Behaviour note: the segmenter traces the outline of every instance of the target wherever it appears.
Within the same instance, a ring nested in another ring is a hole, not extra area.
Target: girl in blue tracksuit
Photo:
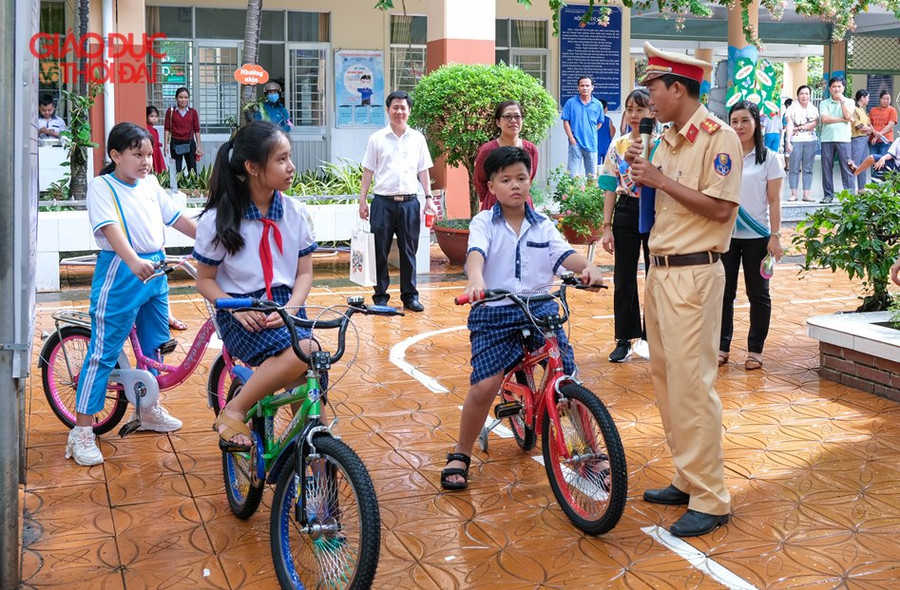
[[[101,411],[105,402],[108,378],[118,359],[132,326],[136,325],[141,348],[148,355],[169,339],[168,320],[168,282],[163,278],[142,282],[154,273],[156,263],[164,259],[164,226],[169,225],[193,239],[197,224],[185,215],[153,176],[153,141],[145,128],[131,123],[120,123],[112,129],[107,140],[107,152],[111,161],[89,185],[87,196],[87,208],[94,235],[100,250],[92,283],[90,303],[92,333],[76,394],[76,425],[70,433],[65,454],[81,465],[95,465],[104,461],[92,431],[93,415]],[[181,422],[172,418],[158,403],[142,411],[142,430],[171,431],[181,427]]]

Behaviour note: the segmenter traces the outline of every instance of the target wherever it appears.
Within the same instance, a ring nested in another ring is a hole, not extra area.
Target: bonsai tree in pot
[[[423,131],[433,157],[444,157],[449,166],[462,166],[468,171],[470,216],[474,216],[479,211],[479,202],[474,186],[474,166],[478,148],[496,135],[497,131],[494,121],[494,109],[503,100],[516,100],[522,107],[524,118],[520,136],[536,144],[545,138],[558,115],[556,102],[539,81],[518,68],[506,65],[466,64],[447,64],[423,77],[412,92],[413,104],[409,124]],[[448,227],[467,230],[469,220],[444,220],[436,223],[436,227]]]
[[[802,270],[807,271],[815,266],[845,270],[851,279],[859,276],[862,280],[865,292],[857,312],[884,311],[890,308],[893,299],[888,290],[890,279],[890,268],[900,252],[900,173],[889,173],[883,183],[868,183],[865,191],[854,196],[845,190],[838,195],[839,207],[818,209],[799,223],[792,243],[806,253]]]
[[[503,100],[515,100],[522,106],[524,118],[520,134],[522,138],[537,144],[545,138],[558,115],[556,102],[538,80],[516,67],[506,65],[466,64],[448,64],[424,76],[412,92],[413,104],[409,124],[422,131],[427,139],[432,157],[445,157],[448,166],[463,166],[469,174],[469,198],[471,216],[479,211],[478,197],[474,189],[474,165],[478,147],[498,135],[494,120],[494,109]]]

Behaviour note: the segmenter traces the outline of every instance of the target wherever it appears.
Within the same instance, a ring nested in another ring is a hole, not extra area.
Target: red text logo
[[[40,78],[42,83],[73,82],[79,79],[99,83],[155,83],[158,76],[158,62],[165,58],[166,54],[157,50],[155,44],[166,39],[165,34],[141,35],[113,33],[106,38],[96,33],[77,36],[70,31],[64,35],[60,34],[38,33],[31,38],[29,49],[32,55],[40,60]]]

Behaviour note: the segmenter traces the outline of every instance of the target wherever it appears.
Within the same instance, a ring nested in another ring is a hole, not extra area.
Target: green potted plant
[[[817,267],[845,270],[851,279],[861,277],[865,292],[857,312],[884,311],[890,308],[892,300],[888,287],[890,280],[890,268],[900,252],[900,174],[890,172],[882,183],[870,183],[864,192],[854,195],[845,190],[838,195],[839,207],[818,209],[799,223],[792,244],[806,253],[802,271]]]
[[[63,138],[68,149],[68,160],[62,164],[69,167],[68,178],[68,192],[71,199],[82,200],[86,198],[88,150],[98,147],[97,143],[93,142],[91,138],[90,111],[94,104],[96,99],[103,91],[103,86],[98,83],[92,83],[87,86],[87,91],[84,95],[62,89],[61,93],[67,105],[68,128],[60,134]]]
[[[547,196],[555,211],[559,229],[570,244],[590,244],[598,241],[602,236],[602,225],[604,217],[604,194],[595,180],[580,176],[571,176],[563,166],[558,166],[551,172],[549,180],[552,188]]]
[[[497,134],[493,118],[496,105],[505,100],[516,100],[522,106],[524,118],[520,136],[536,144],[544,139],[558,116],[557,103],[539,81],[518,68],[506,65],[464,64],[447,64],[423,77],[412,92],[413,104],[409,124],[423,132],[428,142],[433,158],[443,157],[448,165],[465,167],[469,176],[469,193],[470,217],[478,213],[479,205],[473,182],[475,160],[478,148]],[[463,259],[467,241],[468,219],[462,220],[443,220],[435,223],[435,232],[439,243],[452,262],[463,262],[458,254],[450,255],[445,248],[448,233],[457,233],[454,243],[462,243]]]

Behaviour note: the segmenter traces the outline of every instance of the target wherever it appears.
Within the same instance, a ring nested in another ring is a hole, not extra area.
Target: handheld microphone
[[[653,130],[655,124],[653,118],[642,118],[639,125],[639,132],[643,147],[641,155],[643,159],[649,159],[650,151],[650,143]]]

